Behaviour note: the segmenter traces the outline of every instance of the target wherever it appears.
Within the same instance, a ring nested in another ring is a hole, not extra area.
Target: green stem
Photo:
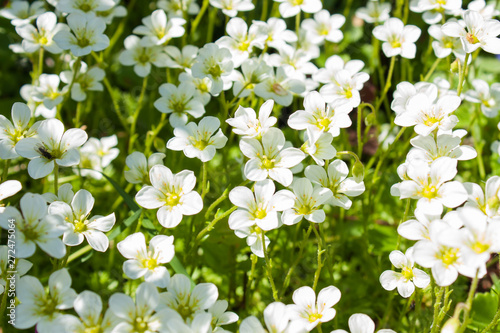
[[[37,81],[43,72],[44,54],[44,49],[42,46],[39,51],[38,68]]]
[[[313,224],[313,230],[317,238],[318,244],[317,260],[318,264],[317,269],[314,275],[313,290],[316,291],[317,286],[321,272],[323,266],[323,262],[321,258],[322,255],[325,251],[325,249],[322,249],[322,240],[315,226]]]
[[[457,94],[459,97],[462,91],[465,78],[468,65],[468,60],[470,56],[470,53],[467,53],[465,57],[464,64],[459,76],[459,82],[457,90]]]
[[[78,102],[77,104],[76,115],[74,122],[76,128],[79,128],[80,126],[81,108],[82,110],[82,102]]]
[[[300,29],[301,15],[301,11],[298,11],[300,12],[296,15],[295,22],[295,28],[297,37],[299,38],[297,42],[297,47],[299,47],[300,33],[299,35]]]
[[[201,196],[202,200],[203,200],[208,191],[208,187],[207,172],[207,162],[203,162],[202,169],[202,191]]]
[[[239,207],[234,206],[230,209],[224,213],[217,217],[212,220],[197,236],[195,242],[198,243],[208,232],[214,228],[217,222],[223,219],[229,215]]]
[[[275,301],[279,301],[278,293],[272,276],[272,264],[269,258],[269,256],[267,252],[265,240],[265,234],[264,230],[260,230],[261,232],[261,238],[266,266],[266,270],[267,274],[272,290],[273,297]]]
[[[2,176],[1,180],[2,182],[6,181],[8,177],[8,173],[11,162],[11,160],[9,159],[7,160],[5,160],[5,162]]]
[[[434,291],[436,295],[435,299],[434,308],[433,319],[431,327],[432,327],[431,332],[431,333],[435,333],[439,332],[439,325],[438,321],[439,309],[440,311],[442,301],[441,301],[445,288],[441,286],[438,290],[437,287]]]
[[[140,112],[141,111],[144,98],[146,89],[147,88],[148,76],[144,77],[140,95],[139,97],[138,104],[135,111],[134,110],[133,118],[130,130],[129,140],[128,151],[129,154],[132,153],[135,141],[135,135],[137,122]]]
[[[477,288],[479,279],[478,277],[479,269],[476,273],[475,277],[473,278],[466,303],[466,306],[464,312],[464,318],[461,326],[458,333],[466,332],[465,331],[469,323],[469,319],[471,311],[473,299],[474,299],[475,292]]]
[[[391,81],[395,65],[396,58],[395,56],[391,58],[391,61],[389,69],[382,96],[380,96],[376,104],[375,109],[376,110],[378,111],[381,105],[386,98],[388,90],[390,89],[391,85]]]
[[[423,80],[424,82],[428,81],[435,70],[439,64],[441,60],[441,58],[437,58],[434,62],[433,64],[426,75]]]
[[[269,7],[268,2],[268,0],[263,0],[262,3],[262,13],[260,19],[262,21],[266,21],[267,17],[268,7]]]
[[[54,192],[57,196],[58,190],[58,181],[59,167],[55,160],[54,163]]]
[[[203,0],[203,3],[201,8],[199,12],[193,22],[191,28],[191,33],[190,31],[191,37],[192,39],[193,37],[195,32],[209,5],[209,0]]]
[[[391,144],[381,157],[378,162],[374,172],[372,182],[372,186],[377,182],[378,178],[378,176],[377,176],[381,166],[385,159],[391,151],[393,147],[397,144],[399,139],[405,131],[406,127],[402,127]]]
[[[284,292],[285,292],[289,285],[294,268],[297,266],[301,259],[308,239],[313,228],[312,223],[304,234],[304,236],[299,249],[299,253],[295,259],[295,260],[289,268],[282,287],[282,296]]]
[[[362,104],[358,106],[357,115],[357,146],[358,144],[357,151],[357,155],[360,159],[361,158],[363,149],[363,143],[361,135],[361,124],[363,112],[363,104]]]

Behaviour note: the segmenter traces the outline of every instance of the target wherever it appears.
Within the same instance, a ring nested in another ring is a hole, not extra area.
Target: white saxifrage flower
[[[434,220],[440,219],[441,214],[429,214],[419,209],[415,209],[414,213],[415,215],[415,219],[411,219],[403,222],[399,225],[397,230],[399,235],[407,239],[417,241],[427,239],[429,239],[429,228],[431,224]]]
[[[282,65],[276,69],[276,73],[271,74],[267,79],[256,85],[254,91],[257,96],[266,100],[269,99],[273,99],[278,104],[285,106],[289,106],[293,100],[293,94],[302,94],[305,90],[304,82],[301,81],[292,77],[290,71],[285,70],[285,69]]]
[[[336,311],[333,307],[341,299],[341,293],[339,289],[333,286],[331,286],[324,288],[318,293],[317,298],[314,291],[311,287],[305,286],[294,291],[292,298],[294,303],[295,304],[287,305],[287,310],[292,326],[302,327],[309,331],[315,328],[318,324],[327,322],[331,320],[335,317]]]
[[[44,1],[35,1],[30,4],[28,1],[14,1],[10,3],[10,7],[7,7],[0,10],[0,16],[10,20],[13,26],[18,26],[28,24],[37,17],[42,14],[46,12],[44,7],[45,3]]]
[[[57,10],[58,10],[64,13],[76,13],[74,12],[83,13],[94,13],[98,12],[107,11],[116,5],[116,0],[58,0],[55,6]]]
[[[204,106],[201,100],[197,98],[195,86],[191,83],[185,82],[181,82],[178,86],[168,83],[162,84],[159,88],[159,90],[161,97],[155,101],[154,105],[156,109],[163,113],[170,114],[169,119],[169,123],[175,128],[185,126],[188,120],[188,114],[195,118],[200,118],[205,112]]]
[[[59,31],[53,38],[59,47],[64,50],[70,50],[74,56],[79,57],[87,55],[94,51],[94,52],[101,51],[108,47],[110,42],[109,38],[104,33],[106,26],[105,22],[101,19],[92,15],[88,15],[76,12],[69,15],[66,19],[71,31],[65,30]]]
[[[33,100],[37,102],[43,102],[43,105],[48,109],[53,109],[58,105],[63,102],[64,95],[67,91],[66,87],[59,91],[60,80],[61,81],[59,76],[55,74],[41,74],[38,79],[38,84],[33,87],[32,96]]]
[[[310,129],[313,133],[318,134],[325,132],[330,133],[334,138],[340,134],[340,128],[348,128],[352,123],[348,114],[352,109],[350,105],[343,103],[337,102],[332,105],[326,104],[322,96],[317,91],[309,92],[304,99],[304,106],[305,110],[298,110],[291,115],[288,120],[288,125],[294,129],[301,130]]]
[[[49,119],[41,122],[36,131],[36,137],[24,138],[16,144],[16,152],[20,155],[31,160],[28,166],[28,172],[31,177],[35,179],[43,178],[52,172],[56,164],[60,166],[67,167],[77,165],[80,161],[80,155],[77,148],[81,146],[86,142],[88,137],[84,130],[73,128],[65,131],[63,123],[56,119]]]
[[[157,332],[161,329],[165,329],[166,320],[169,314],[167,311],[156,310],[159,304],[160,298],[159,292],[154,284],[148,282],[144,282],[136,289],[135,296],[135,301],[129,296],[122,293],[116,293],[111,296],[109,300],[109,309],[117,318],[117,324],[112,332]]]
[[[410,198],[414,199],[418,199],[417,208],[422,210],[429,214],[440,214],[443,210],[443,206],[450,208],[454,208],[465,202],[467,198],[467,193],[463,185],[457,181],[450,181],[457,175],[457,161],[448,157],[440,157],[432,162],[430,165],[426,162],[420,161],[414,161],[409,164],[407,172],[408,179],[399,184],[400,199]]]
[[[23,100],[25,100],[30,109],[34,110],[34,116],[36,117],[41,116],[47,119],[54,118],[57,112],[56,107],[50,109],[45,106],[42,102],[37,102],[33,96],[36,91],[36,86],[29,84],[24,84],[21,88],[19,93]]]
[[[329,83],[320,88],[320,92],[327,103],[330,103],[338,101],[338,104],[346,104],[352,108],[358,107],[361,102],[360,91],[363,87],[365,82],[369,81],[369,75],[363,72],[352,75],[348,70],[340,70],[334,74],[334,83]]]
[[[65,24],[57,24],[57,16],[52,12],[48,12],[39,16],[36,21],[36,27],[30,24],[19,26],[16,27],[16,31],[23,39],[22,46],[26,53],[32,53],[37,51],[41,48],[51,53],[56,54],[61,53],[62,49],[54,42],[53,38],[55,34],[62,30],[70,30]]]
[[[444,130],[444,131],[451,130],[458,122],[458,118],[454,115],[450,115],[460,106],[461,100],[460,96],[446,95],[439,98],[436,102],[429,96],[423,93],[419,93],[409,99],[406,106],[406,111],[396,115],[395,124],[400,126],[407,127],[415,126],[414,129],[416,133],[425,136],[429,135],[433,131],[437,129]]]
[[[285,18],[295,16],[302,11],[306,13],[316,13],[322,9],[322,2],[319,0],[275,0],[276,2],[280,2],[279,11],[282,17]]]
[[[407,160],[423,160],[430,163],[440,157],[449,157],[458,160],[469,160],[474,158],[478,155],[476,151],[473,147],[466,145],[460,146],[461,139],[467,132],[463,130],[458,130],[450,134],[438,134],[436,139],[433,135],[424,136],[419,135],[411,139],[410,141],[413,147],[407,155]]]
[[[189,123],[185,126],[175,128],[174,133],[175,137],[171,138],[167,143],[167,148],[176,151],[183,151],[186,156],[190,158],[197,158],[204,162],[208,162],[215,156],[216,150],[223,148],[228,140],[220,128],[220,122],[218,118],[210,116],[206,116],[197,125],[193,122]]]
[[[233,81],[233,92],[234,96],[237,96],[242,98],[250,96],[254,89],[257,84],[261,83],[271,75],[272,69],[271,67],[267,65],[265,61],[257,58],[252,58],[244,61],[241,65],[241,72],[236,70],[232,73],[231,77]]]
[[[159,235],[153,237],[149,242],[149,246],[147,248],[144,233],[139,232],[130,235],[122,241],[117,244],[118,251],[128,260],[123,263],[123,271],[130,279],[137,279],[143,277],[146,282],[151,282],[160,288],[164,288],[168,287],[170,280],[170,275],[166,267],[162,265],[171,261],[175,254],[173,242],[175,237],[171,236]]]
[[[428,28],[428,33],[435,39],[432,44],[436,57],[441,58],[445,58],[453,52],[455,56],[464,59],[465,55],[460,40],[456,38],[450,37],[444,34],[442,30],[442,25],[433,25]]]
[[[487,216],[491,219],[500,216],[500,198],[499,194],[500,188],[500,176],[494,176],[489,178],[486,182],[485,187],[485,192],[478,184],[472,183],[464,183],[464,187],[466,188],[468,194],[468,198],[465,206],[469,206],[474,207],[479,209]]]
[[[166,67],[168,62],[168,57],[159,46],[144,46],[140,38],[134,35],[129,35],[124,41],[125,50],[120,54],[119,59],[120,63],[126,66],[134,66],[134,72],[141,77],[145,77],[150,74],[152,65],[159,67]]]
[[[85,237],[91,247],[97,251],[105,252],[109,245],[109,240],[104,233],[111,230],[116,220],[114,213],[104,216],[97,215],[89,218],[90,213],[94,205],[95,200],[88,190],[81,189],[75,195],[72,200],[70,205],[62,201],[56,201],[50,204],[49,209],[49,214],[59,215],[64,219],[69,229],[64,233],[63,242],[69,246],[76,246],[82,243]]]
[[[154,10],[150,16],[145,17],[142,21],[143,25],[136,27],[133,31],[134,34],[143,35],[141,43],[144,46],[163,45],[169,42],[173,38],[181,37],[185,33],[185,29],[183,26],[186,22],[183,18],[175,17],[167,19],[167,15],[162,9]]]
[[[174,310],[181,315],[186,323],[190,324],[198,313],[208,309],[216,303],[218,296],[218,288],[212,283],[201,283],[192,288],[190,279],[186,275],[180,274],[176,274],[171,279],[168,287],[168,291],[160,294],[160,299],[156,310],[170,309]]]
[[[244,61],[248,59],[254,47],[263,49],[265,44],[266,36],[260,32],[258,25],[252,25],[248,31],[248,26],[244,20],[238,17],[234,17],[226,24],[226,31],[229,36],[224,36],[215,42],[221,47],[229,49],[232,55],[232,60],[235,67],[239,67]]]
[[[323,222],[325,219],[325,212],[319,207],[332,198],[333,194],[331,190],[320,186],[313,187],[311,181],[306,178],[301,178],[293,180],[292,187],[295,198],[293,207],[284,211],[282,215],[282,220],[285,225],[293,225],[299,222],[304,218],[310,222],[319,223]]]
[[[395,112],[397,116],[407,111],[408,102],[410,98],[420,93],[426,95],[430,101],[435,101],[438,96],[438,88],[436,84],[425,82],[419,82],[415,84],[411,84],[410,82],[405,81],[400,83],[396,86],[396,90],[393,95],[393,100],[391,104],[391,109]]]
[[[113,160],[119,155],[119,149],[117,148],[118,140],[116,134],[99,139],[95,138],[91,138],[84,144],[80,150],[82,168],[80,172],[83,177],[89,175],[96,179],[102,179],[102,173],[97,171],[101,171],[105,168],[110,165]],[[86,170],[83,168],[90,168],[95,170]],[[94,159],[97,163],[93,164]],[[86,165],[91,162],[90,166]]]
[[[357,313],[350,316],[348,323],[349,328],[351,333],[375,333],[375,323],[367,314]],[[393,330],[389,329],[382,329],[377,331],[377,333],[397,333]],[[332,333],[347,333],[346,330],[338,329],[331,332]]]
[[[286,75],[293,79],[301,81],[305,81],[308,75],[312,75],[316,73],[318,69],[315,64],[311,62],[312,58],[307,52],[299,48],[295,48],[289,45],[285,45],[276,53],[265,55],[264,59],[268,64],[278,68],[282,66],[285,71]]]
[[[186,323],[183,318],[179,313],[175,311],[170,309],[166,309],[168,319],[166,323],[167,333],[175,333],[179,332],[188,333],[195,333],[210,332],[212,329],[211,325],[212,317],[210,313],[204,312],[199,312],[194,315],[192,320]]]
[[[366,7],[361,7],[356,10],[356,16],[362,19],[367,23],[381,23],[386,21],[390,16],[391,4],[386,2],[382,3],[376,0],[371,0],[367,2]]]
[[[128,156],[125,161],[126,164],[129,169],[124,171],[124,176],[126,180],[130,183],[135,184],[150,184],[149,173],[151,168],[155,165],[163,165],[163,159],[165,158],[165,154],[161,153],[152,153],[147,160],[145,156],[142,152],[134,152]]]
[[[410,3],[410,7],[411,11],[418,13],[424,12],[423,17],[424,22],[428,24],[433,24],[437,23],[442,20],[445,14],[450,14],[452,15],[460,13],[462,2],[462,0],[412,0]]]
[[[325,160],[329,160],[333,159],[336,155],[337,151],[332,144],[333,136],[329,133],[319,133],[315,132],[308,127],[304,137],[305,142],[300,149],[310,156],[311,156],[315,163],[321,166],[325,165]]]
[[[12,254],[12,250],[6,245],[0,245],[0,294],[3,294],[6,288],[5,288],[10,281],[11,276],[14,274],[17,282],[20,277],[26,274],[31,268],[33,264],[27,260],[23,259],[17,259],[13,266],[11,261],[9,264],[9,249]],[[14,271],[15,273],[10,273]],[[6,182],[2,183],[5,184]]]
[[[239,317],[236,313],[230,311],[226,311],[228,307],[228,302],[225,300],[217,300],[211,307],[206,310],[212,315],[212,327],[214,328],[214,332],[219,332],[223,333],[226,331],[219,326],[227,325],[238,321]]]
[[[278,228],[280,224],[278,212],[281,212],[292,207],[294,203],[294,196],[289,190],[282,190],[275,193],[275,186],[273,181],[267,179],[255,183],[254,192],[246,187],[240,186],[233,189],[229,194],[229,198],[232,203],[239,208],[230,215],[228,222],[230,228],[234,230],[251,227],[256,225],[261,229],[266,231]]]
[[[190,69],[195,61],[198,53],[198,47],[191,45],[187,45],[182,48],[182,50],[174,46],[169,45],[164,48],[164,50],[168,57],[167,68],[173,68]]]
[[[238,13],[238,11],[249,11],[254,9],[255,7],[251,0],[210,0],[210,5],[216,8],[221,9],[224,14],[230,17],[235,17]]]
[[[0,184],[0,213],[4,211],[4,204],[1,202],[7,198],[12,196],[19,192],[22,188],[22,186],[20,182],[16,180],[8,180],[1,183]]]
[[[487,52],[494,54],[500,54],[500,41],[497,37],[500,33],[500,21],[492,19],[485,20],[481,14],[473,10],[466,10],[463,14],[463,19],[466,27],[455,21],[445,23],[442,27],[443,33],[451,37],[460,38],[463,48],[466,53],[471,53],[480,48]]]
[[[264,333],[268,332],[279,333],[303,333],[307,332],[304,328],[292,327],[286,305],[280,302],[273,302],[267,306],[263,313],[265,326],[269,331],[265,330],[259,320],[253,316],[248,317],[241,322],[239,329],[240,333]]]
[[[87,92],[92,91],[103,91],[104,88],[101,82],[105,77],[105,71],[98,67],[93,67],[89,69],[86,63],[82,62],[78,73],[75,75],[73,71],[65,71],[61,72],[60,77],[62,82],[68,84],[68,89],[72,84],[71,91],[71,98],[76,101],[80,102],[86,100],[87,96]],[[73,68],[73,65],[70,66]]]
[[[430,277],[423,271],[414,267],[413,252],[413,247],[410,247],[405,254],[397,250],[390,253],[389,258],[394,267],[401,270],[401,272],[396,272],[391,270],[387,270],[382,273],[380,277],[380,282],[383,288],[390,291],[397,288],[398,292],[402,297],[407,298],[411,296],[415,290],[415,286],[424,289],[430,282]]]
[[[243,154],[250,159],[245,165],[244,173],[247,178],[253,181],[258,181],[263,180],[269,177],[274,180],[285,186],[291,185],[293,178],[293,174],[290,169],[298,164],[305,158],[305,154],[299,149],[291,147],[285,148],[285,138],[283,132],[276,128],[270,128],[267,132],[262,135],[261,141],[254,138],[245,138],[240,141],[240,148]]]
[[[166,11],[169,17],[183,17],[184,13],[191,15],[196,15],[200,10],[199,6],[195,0],[159,0],[156,4],[158,8],[162,9]]]
[[[301,23],[301,28],[309,32],[311,38],[311,42],[316,43],[321,43],[325,41],[336,43],[340,42],[343,38],[343,33],[339,30],[344,24],[346,20],[344,16],[340,14],[336,14],[330,15],[328,10],[324,9],[314,14],[314,19],[306,19]]]
[[[151,168],[149,173],[152,186],[144,186],[136,195],[136,200],[139,205],[147,209],[159,209],[157,213],[158,220],[163,227],[168,228],[172,228],[176,226],[181,222],[183,215],[194,215],[200,212],[203,207],[203,201],[201,197],[197,192],[193,191],[196,181],[193,171],[185,170],[173,175],[170,169],[162,165],[156,165]]]
[[[251,108],[246,108],[239,106],[234,115],[234,118],[230,118],[225,121],[232,127],[235,134],[241,135],[245,138],[262,138],[262,135],[267,132],[270,128],[276,124],[277,118],[271,115],[274,104],[274,100],[268,100],[262,104],[259,110],[258,119],[255,111]]]
[[[314,183],[322,186],[322,187],[330,189],[333,195],[326,203],[334,206],[338,206],[348,210],[352,206],[352,202],[348,197],[361,195],[365,190],[365,186],[363,182],[356,182],[352,176],[348,178],[349,170],[346,163],[341,160],[334,160],[328,167],[327,171],[322,167],[315,165],[309,165],[305,170],[305,176]]]
[[[37,246],[39,247],[50,256],[59,259],[63,257],[66,253],[66,248],[59,237],[67,230],[60,216],[47,214],[47,205],[45,200],[41,195],[37,194],[27,193],[21,198],[20,205],[21,212],[15,208],[11,206],[6,207],[0,215],[0,227],[7,229],[11,229],[12,223],[8,221],[14,219],[16,235],[16,240],[15,249],[17,258],[27,258],[32,256],[35,252]]]
[[[386,57],[393,57],[399,55],[404,58],[412,59],[415,58],[416,51],[416,47],[415,43],[418,39],[420,37],[421,31],[417,26],[411,25],[405,25],[399,18],[390,18],[382,25],[378,26],[373,29],[373,35],[378,39],[383,42],[382,49]]]
[[[31,116],[31,109],[24,103],[17,102],[12,105],[11,114],[12,122],[4,116],[0,114],[0,158],[6,160],[15,158],[19,156],[15,149],[16,144],[25,137],[30,137],[35,135],[39,123],[35,123],[32,127],[29,127]]]
[[[231,74],[234,68],[234,64],[231,59],[232,57],[231,52],[226,48],[222,48],[214,43],[209,43],[199,50],[199,54],[197,60],[192,67],[192,73],[193,77],[201,79],[207,77],[211,80],[212,84],[209,92],[214,96],[219,95],[222,91],[230,88],[229,85],[226,89],[224,79],[224,78]]]
[[[261,29],[261,33],[267,36],[266,44],[270,47],[274,48],[278,50],[282,48],[288,43],[296,42],[297,38],[296,34],[292,31],[287,29],[287,25],[283,19],[274,17],[270,17],[267,22],[259,21],[254,21],[253,24],[257,25]]]
[[[481,105],[481,110],[485,116],[489,118],[493,118],[497,116],[500,110],[500,83],[493,83],[490,87],[486,81],[480,79],[476,79],[471,82],[474,89],[472,90],[468,90],[465,94],[465,99],[470,102],[477,103]]]
[[[16,308],[16,315],[15,327],[18,329],[27,329],[36,325],[37,332],[46,333],[63,330],[62,323],[63,314],[60,310],[72,309],[74,301],[77,295],[74,289],[70,288],[72,281],[67,269],[64,268],[51,274],[48,282],[49,292],[47,293],[37,277],[29,276],[25,276],[20,279],[16,289],[17,297],[21,303]]]

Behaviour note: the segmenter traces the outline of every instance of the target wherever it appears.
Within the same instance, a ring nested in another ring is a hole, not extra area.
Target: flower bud
[[[459,59],[457,59],[459,58],[455,59],[455,61],[451,63],[450,70],[453,73],[459,73]]]
[[[359,161],[357,161],[354,165],[352,169],[352,173],[355,181],[358,183],[362,182],[364,178],[364,168],[363,164]]]
[[[453,317],[448,320],[445,323],[442,328],[441,333],[454,333],[458,332],[461,325],[460,320],[457,318]]]

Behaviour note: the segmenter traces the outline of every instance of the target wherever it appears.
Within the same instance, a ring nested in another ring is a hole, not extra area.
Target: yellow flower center
[[[414,276],[413,273],[412,269],[408,267],[404,267],[401,272],[403,276],[406,280],[406,281],[410,281],[413,277]]]
[[[262,167],[264,167],[266,169],[273,169],[275,165],[275,159],[269,159],[266,155],[262,156],[261,163]]]
[[[328,129],[331,123],[331,121],[330,119],[325,117],[326,118],[322,118],[318,121],[318,125],[321,129],[326,130]]]
[[[222,70],[218,64],[216,64],[209,68],[208,73],[209,74],[214,78],[216,78],[220,77],[223,72],[222,71]]]
[[[174,193],[168,193],[167,196],[166,202],[167,206],[173,207],[178,205],[180,201],[180,197],[178,194]]]
[[[458,261],[459,257],[458,256],[459,249],[457,248],[453,248],[444,246],[436,256],[439,260],[441,260],[446,267],[447,267],[454,264]]]
[[[75,233],[81,233],[87,230],[87,226],[85,222],[87,221],[75,221],[74,225],[74,229]]]
[[[475,241],[477,242],[473,243],[471,247],[473,251],[479,254],[482,253],[486,252],[490,247],[490,245],[488,244],[483,243],[479,241]]]
[[[308,318],[309,322],[313,323],[314,322],[322,318],[322,314],[318,313],[311,313]]]
[[[438,192],[435,186],[425,186],[421,193],[422,196],[429,199],[432,199],[436,197]]]
[[[474,35],[470,33],[467,33],[466,35],[466,39],[469,43],[474,44],[478,43],[479,42],[478,38]]]
[[[156,259],[152,258],[147,258],[142,261],[143,266],[148,269],[151,270],[152,270],[158,266]]]
[[[267,214],[266,210],[265,210],[261,208],[260,208],[256,210],[254,214],[255,218],[260,219],[266,218]]]

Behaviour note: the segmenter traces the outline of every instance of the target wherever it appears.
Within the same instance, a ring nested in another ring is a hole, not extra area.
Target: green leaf
[[[180,261],[177,257],[178,256],[174,256],[172,260],[171,259],[170,264],[174,271],[178,274],[182,274],[186,276],[190,279],[191,283],[191,287],[197,286],[196,285],[196,284],[186,270]]]
[[[133,215],[132,215],[124,221],[123,222],[123,223],[119,225],[115,225],[114,229],[108,235],[108,239],[112,240],[118,236],[122,231],[128,227],[133,223],[140,217],[142,211],[143,210],[139,208],[137,211],[135,211]]]
[[[477,293],[474,298],[472,306],[472,322],[468,327],[475,328],[485,328],[491,321],[495,315],[498,305],[498,295],[493,292],[487,293]]]
[[[125,191],[122,187],[111,178],[103,173],[101,171],[101,173],[113,186],[122,197],[127,205],[132,211],[136,211],[140,209],[140,208],[135,202],[133,198],[127,193]]]

